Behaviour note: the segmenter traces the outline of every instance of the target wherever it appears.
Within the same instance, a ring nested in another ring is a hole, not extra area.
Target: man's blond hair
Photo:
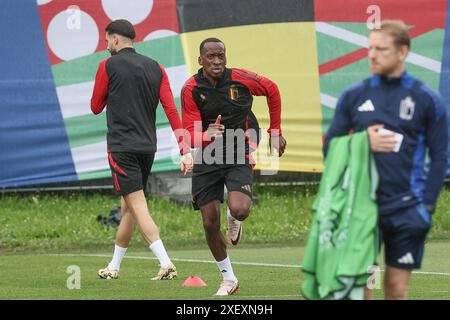
[[[411,47],[411,43],[409,35],[408,35],[406,26],[404,22],[400,20],[383,20],[381,23],[380,28],[376,28],[371,30],[370,32],[383,32],[393,37],[394,41],[394,44],[398,47],[405,45],[409,48]]]

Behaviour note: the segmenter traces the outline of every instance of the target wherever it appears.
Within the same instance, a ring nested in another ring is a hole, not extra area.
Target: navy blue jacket
[[[421,202],[427,205],[435,205],[445,177],[447,164],[448,132],[446,110],[439,95],[419,80],[404,72],[400,78],[389,78],[377,76],[373,76],[350,87],[342,94],[338,101],[334,118],[325,138],[324,153],[330,140],[334,137],[348,134],[352,130],[356,132],[361,131],[374,124],[384,124],[385,128],[404,135],[399,152],[383,153],[374,153],[375,160],[379,175],[379,185],[377,193],[377,200],[380,214],[389,214],[400,208],[416,205]],[[425,175],[425,161],[427,148],[430,161],[429,173]]]

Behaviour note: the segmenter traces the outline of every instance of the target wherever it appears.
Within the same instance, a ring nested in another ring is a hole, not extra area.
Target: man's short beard
[[[384,68],[384,69],[380,71],[379,76],[383,76],[387,77],[391,74],[393,73],[396,68],[396,66],[393,66],[389,68]]]

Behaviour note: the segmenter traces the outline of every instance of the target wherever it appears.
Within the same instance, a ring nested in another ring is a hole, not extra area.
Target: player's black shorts
[[[384,243],[385,249],[385,261],[388,266],[405,269],[415,269],[420,268],[424,251],[424,246],[427,234],[431,226],[431,216],[422,204],[413,207],[403,208],[390,215],[380,215],[379,219],[380,241]]]
[[[252,198],[253,172],[252,164],[195,164],[193,169],[192,186],[193,206],[195,210],[199,210],[203,206],[214,200],[218,200],[223,203],[224,195],[224,186],[226,186],[228,192],[235,191],[241,192]]]
[[[109,164],[111,169],[115,190],[117,195],[124,196],[133,192],[141,190],[145,190],[155,155],[154,153],[148,154],[139,154],[124,152],[109,152],[108,155]]]

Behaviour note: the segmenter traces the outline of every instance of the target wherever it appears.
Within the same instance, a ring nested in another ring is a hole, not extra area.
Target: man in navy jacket
[[[333,121],[326,135],[324,148],[325,153],[329,142],[333,137],[345,135],[352,131],[368,130],[370,143],[379,175],[379,185],[377,193],[380,239],[385,246],[386,271],[385,276],[385,299],[405,299],[411,270],[421,266],[426,236],[431,226],[431,216],[434,211],[437,199],[444,180],[447,163],[448,134],[446,110],[439,95],[423,83],[406,72],[404,63],[410,48],[410,40],[402,21],[382,21],[381,28],[370,31],[368,53],[369,63],[373,76],[348,88],[339,99]],[[426,150],[430,159],[429,173],[426,177],[424,168]],[[366,291],[366,297],[370,297],[370,292]]]

